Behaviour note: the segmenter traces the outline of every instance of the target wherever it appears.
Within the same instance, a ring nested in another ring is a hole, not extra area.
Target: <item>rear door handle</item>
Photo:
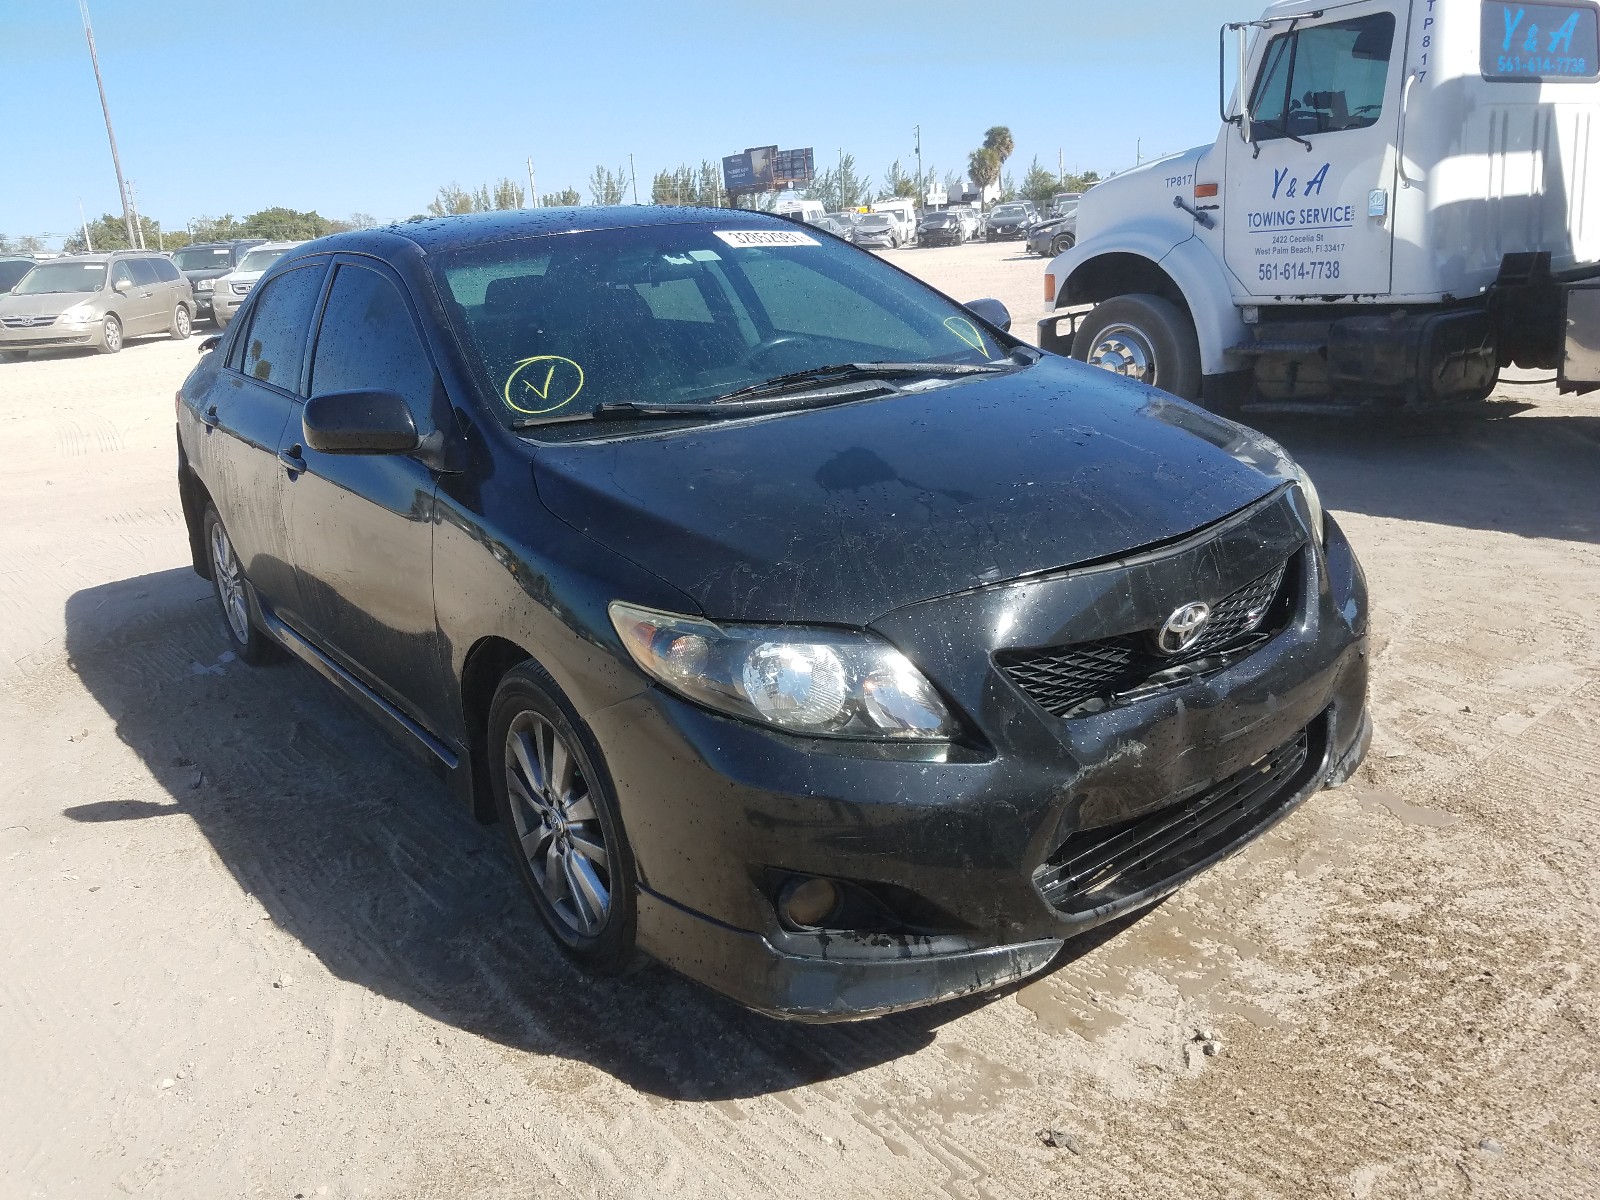
[[[285,449],[279,449],[276,456],[291,476],[304,473],[308,467],[303,457],[301,457],[302,448],[298,443]]]

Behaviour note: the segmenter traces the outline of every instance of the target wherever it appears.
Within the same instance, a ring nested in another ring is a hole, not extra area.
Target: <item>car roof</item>
[[[407,241],[428,255],[489,243],[545,235],[609,229],[686,224],[715,224],[739,228],[762,227],[792,230],[795,222],[772,215],[746,210],[703,207],[642,205],[634,206],[587,206],[510,210],[400,222],[372,229],[339,233],[306,243],[298,248],[307,253],[347,251],[386,255]]]

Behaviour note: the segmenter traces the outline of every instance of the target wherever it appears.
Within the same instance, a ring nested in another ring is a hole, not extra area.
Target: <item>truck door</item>
[[[1398,162],[1394,151],[1402,103],[1405,35],[1410,23],[1410,0],[1371,0],[1326,7],[1303,19],[1266,24],[1248,92],[1249,104],[1238,136],[1227,137],[1227,193],[1223,207],[1225,258],[1230,269],[1250,297],[1372,295],[1390,292],[1393,239],[1392,212]]]

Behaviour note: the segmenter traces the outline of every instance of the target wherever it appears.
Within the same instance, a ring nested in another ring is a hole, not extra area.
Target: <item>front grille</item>
[[[1068,839],[1035,875],[1035,881],[1048,902],[1059,911],[1071,915],[1087,913],[1145,891],[1179,875],[1234,843],[1278,814],[1303,785],[1312,756],[1312,730],[1308,729],[1267,756],[1189,799],[1114,825],[1081,832]]]
[[[1037,650],[1003,651],[995,657],[998,665],[1031,699],[1054,716],[1068,716],[1085,707],[1102,709],[1120,694],[1150,685],[1157,676],[1217,655],[1232,655],[1265,641],[1281,628],[1292,598],[1285,584],[1289,565],[1287,561],[1214,604],[1209,624],[1195,644],[1176,656],[1162,655],[1155,647],[1156,628],[1099,640]],[[1179,683],[1201,672],[1187,670],[1170,677]]]
[[[0,325],[10,329],[43,328],[51,326],[56,318],[52,316],[9,316],[0,318]]]

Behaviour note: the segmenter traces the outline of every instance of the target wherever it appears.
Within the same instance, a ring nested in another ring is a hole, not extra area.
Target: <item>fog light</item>
[[[789,884],[780,902],[780,912],[790,924],[804,928],[823,927],[839,908],[841,899],[840,889],[832,882],[822,878],[812,878]]]

